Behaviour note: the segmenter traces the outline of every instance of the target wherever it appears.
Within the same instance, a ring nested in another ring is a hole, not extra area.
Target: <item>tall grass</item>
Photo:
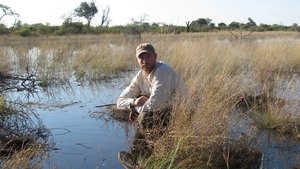
[[[250,113],[256,113],[260,118],[255,118],[259,126],[275,129],[281,132],[299,134],[297,129],[300,125],[299,114],[295,117],[291,117],[287,111],[282,107],[285,102],[273,95],[282,78],[287,76],[282,76],[282,72],[295,73],[299,71],[299,57],[300,41],[291,37],[285,37],[277,38],[273,34],[271,40],[265,37],[271,35],[266,35],[261,39],[247,39],[240,41],[229,41],[208,36],[206,37],[181,39],[172,41],[160,39],[155,41],[155,45],[159,47],[160,59],[164,60],[172,65],[184,77],[188,84],[189,88],[189,94],[187,98],[183,99],[181,104],[176,103],[175,106],[173,122],[169,132],[154,144],[155,153],[147,160],[141,162],[142,167],[149,168],[166,168],[171,165],[174,168],[228,168],[257,166],[259,161],[260,155],[255,149],[249,149],[247,140],[241,144],[239,139],[233,144],[227,143],[230,139],[228,133],[230,116],[235,110],[237,103],[250,96],[259,96],[263,98],[261,105],[254,105],[248,109]],[[248,163],[241,161],[237,165],[238,157],[233,154],[235,153],[245,157],[243,158],[253,163]],[[255,112],[251,111],[258,106],[261,106],[265,108]]]
[[[153,42],[158,54],[158,60],[162,60],[168,63],[177,70],[187,83],[189,91],[187,96],[174,104],[172,124],[168,132],[155,142],[150,142],[154,147],[154,154],[148,159],[140,159],[140,166],[146,168],[238,168],[255,165],[261,155],[253,149],[249,149],[249,143],[245,137],[235,141],[230,140],[229,133],[229,123],[232,113],[236,111],[236,106],[242,100],[246,100],[250,97],[261,97],[261,100],[254,104],[250,103],[244,113],[255,114],[253,117],[260,126],[278,130],[279,132],[299,134],[299,116],[287,116],[286,102],[275,95],[277,88],[281,86],[282,80],[290,81],[284,74],[300,73],[300,42],[296,33],[255,33],[245,39],[236,40],[232,38],[230,34],[225,32],[206,33],[170,35],[161,35],[146,34],[142,35],[142,42]],[[78,80],[92,79],[97,80],[112,76],[121,72],[133,69],[135,65],[135,47],[140,42],[121,35],[103,35],[91,36],[84,36],[56,37],[22,39],[22,43],[31,44],[25,49],[13,37],[7,45],[12,47],[18,57],[17,62],[21,69],[38,68],[39,77],[47,83],[56,78],[65,79],[74,74]],[[30,61],[28,52],[33,46],[38,48],[37,60],[34,64]],[[243,161],[236,164],[240,154],[251,163]]]
[[[115,44],[107,43],[90,45],[84,47],[78,51],[78,56],[74,59],[73,67],[78,78],[83,78],[86,76],[90,78],[95,79],[103,78],[113,76],[121,72],[128,71],[134,68],[135,62],[134,57],[135,55],[133,50],[136,44],[127,44],[124,42],[119,42]]]
[[[1,46],[0,49],[0,61],[1,59],[0,66],[0,75],[3,74],[5,74],[10,70],[9,59],[8,55],[5,54],[7,53],[5,53],[3,48]]]

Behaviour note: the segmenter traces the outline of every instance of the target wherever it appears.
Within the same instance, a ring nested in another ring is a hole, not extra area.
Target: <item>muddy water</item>
[[[43,161],[43,168],[57,168],[61,169],[66,168],[79,169],[104,168],[115,169],[122,168],[117,159],[117,153],[123,150],[127,150],[130,144],[130,139],[134,133],[134,130],[130,123],[121,122],[111,119],[108,115],[108,110],[104,107],[100,108],[95,106],[115,103],[117,97],[131,79],[132,75],[125,75],[124,78],[104,81],[96,85],[86,84],[82,85],[73,81],[72,84],[49,88],[47,90],[41,90],[36,94],[32,95],[28,98],[24,93],[10,93],[10,97],[19,99],[35,108],[36,112],[42,120],[46,127],[52,132],[52,136],[51,140],[54,144],[54,150],[49,152],[49,157]]]

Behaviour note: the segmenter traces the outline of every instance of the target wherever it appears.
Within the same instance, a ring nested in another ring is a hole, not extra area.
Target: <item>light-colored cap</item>
[[[153,45],[152,45],[149,43],[143,43],[139,45],[138,45],[136,49],[136,56],[137,58],[140,54],[145,53],[155,54],[156,53],[154,48]]]

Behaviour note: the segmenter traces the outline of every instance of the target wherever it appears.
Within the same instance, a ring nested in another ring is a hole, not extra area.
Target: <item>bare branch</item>
[[[109,5],[108,7],[107,5],[106,8],[102,10],[101,24],[99,25],[101,26],[105,25],[108,26],[111,20],[109,17],[110,9]]]
[[[0,22],[2,20],[4,16],[12,16],[16,18],[17,17],[19,17],[19,14],[12,11],[11,8],[5,5],[0,4],[0,9],[2,9],[3,13],[3,14],[0,18]]]

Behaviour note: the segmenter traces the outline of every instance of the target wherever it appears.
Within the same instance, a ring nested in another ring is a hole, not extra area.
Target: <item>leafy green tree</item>
[[[245,24],[248,25],[250,27],[256,27],[256,25],[257,27],[256,22],[255,23],[253,19],[249,17],[248,20],[249,21]]]
[[[218,23],[218,28],[223,29],[225,29],[227,27],[226,23],[222,22],[220,23]]]
[[[237,29],[241,27],[241,23],[234,21],[232,22],[227,26],[231,29]]]
[[[192,21],[191,26],[195,27],[199,27],[208,26],[211,22],[212,20],[209,18],[200,18],[194,21]]]
[[[254,31],[259,29],[257,29],[256,21],[255,23],[253,19],[249,17],[248,20],[248,22],[247,23],[243,25],[243,29],[250,31]]]
[[[213,29],[216,27],[215,24],[216,23],[210,23],[209,26],[212,30]]]
[[[291,27],[290,26],[290,30],[300,32],[300,25],[299,27],[297,23],[293,23]]]
[[[98,12],[97,6],[96,8],[94,1],[93,3],[92,1],[89,5],[87,2],[82,2],[79,7],[77,7],[74,11],[76,16],[80,17],[84,17],[87,21],[87,23],[88,29],[90,26],[91,21]]]
[[[212,20],[209,18],[200,18],[196,20],[191,22],[190,27],[191,25],[191,27],[190,31],[195,32],[207,32],[211,30],[214,25],[210,25],[210,24]]]
[[[9,33],[9,29],[8,28],[7,29],[5,25],[0,23],[0,35],[4,34],[8,34]]]
[[[59,34],[68,34],[66,33],[73,34],[77,34],[84,33],[84,25],[80,22],[73,22],[72,18],[68,17],[67,17],[63,23],[63,24],[60,29]]]
[[[19,35],[23,37],[27,37],[32,35],[32,30],[30,26],[28,25],[23,25],[22,27],[16,30],[15,29],[15,34]]]

